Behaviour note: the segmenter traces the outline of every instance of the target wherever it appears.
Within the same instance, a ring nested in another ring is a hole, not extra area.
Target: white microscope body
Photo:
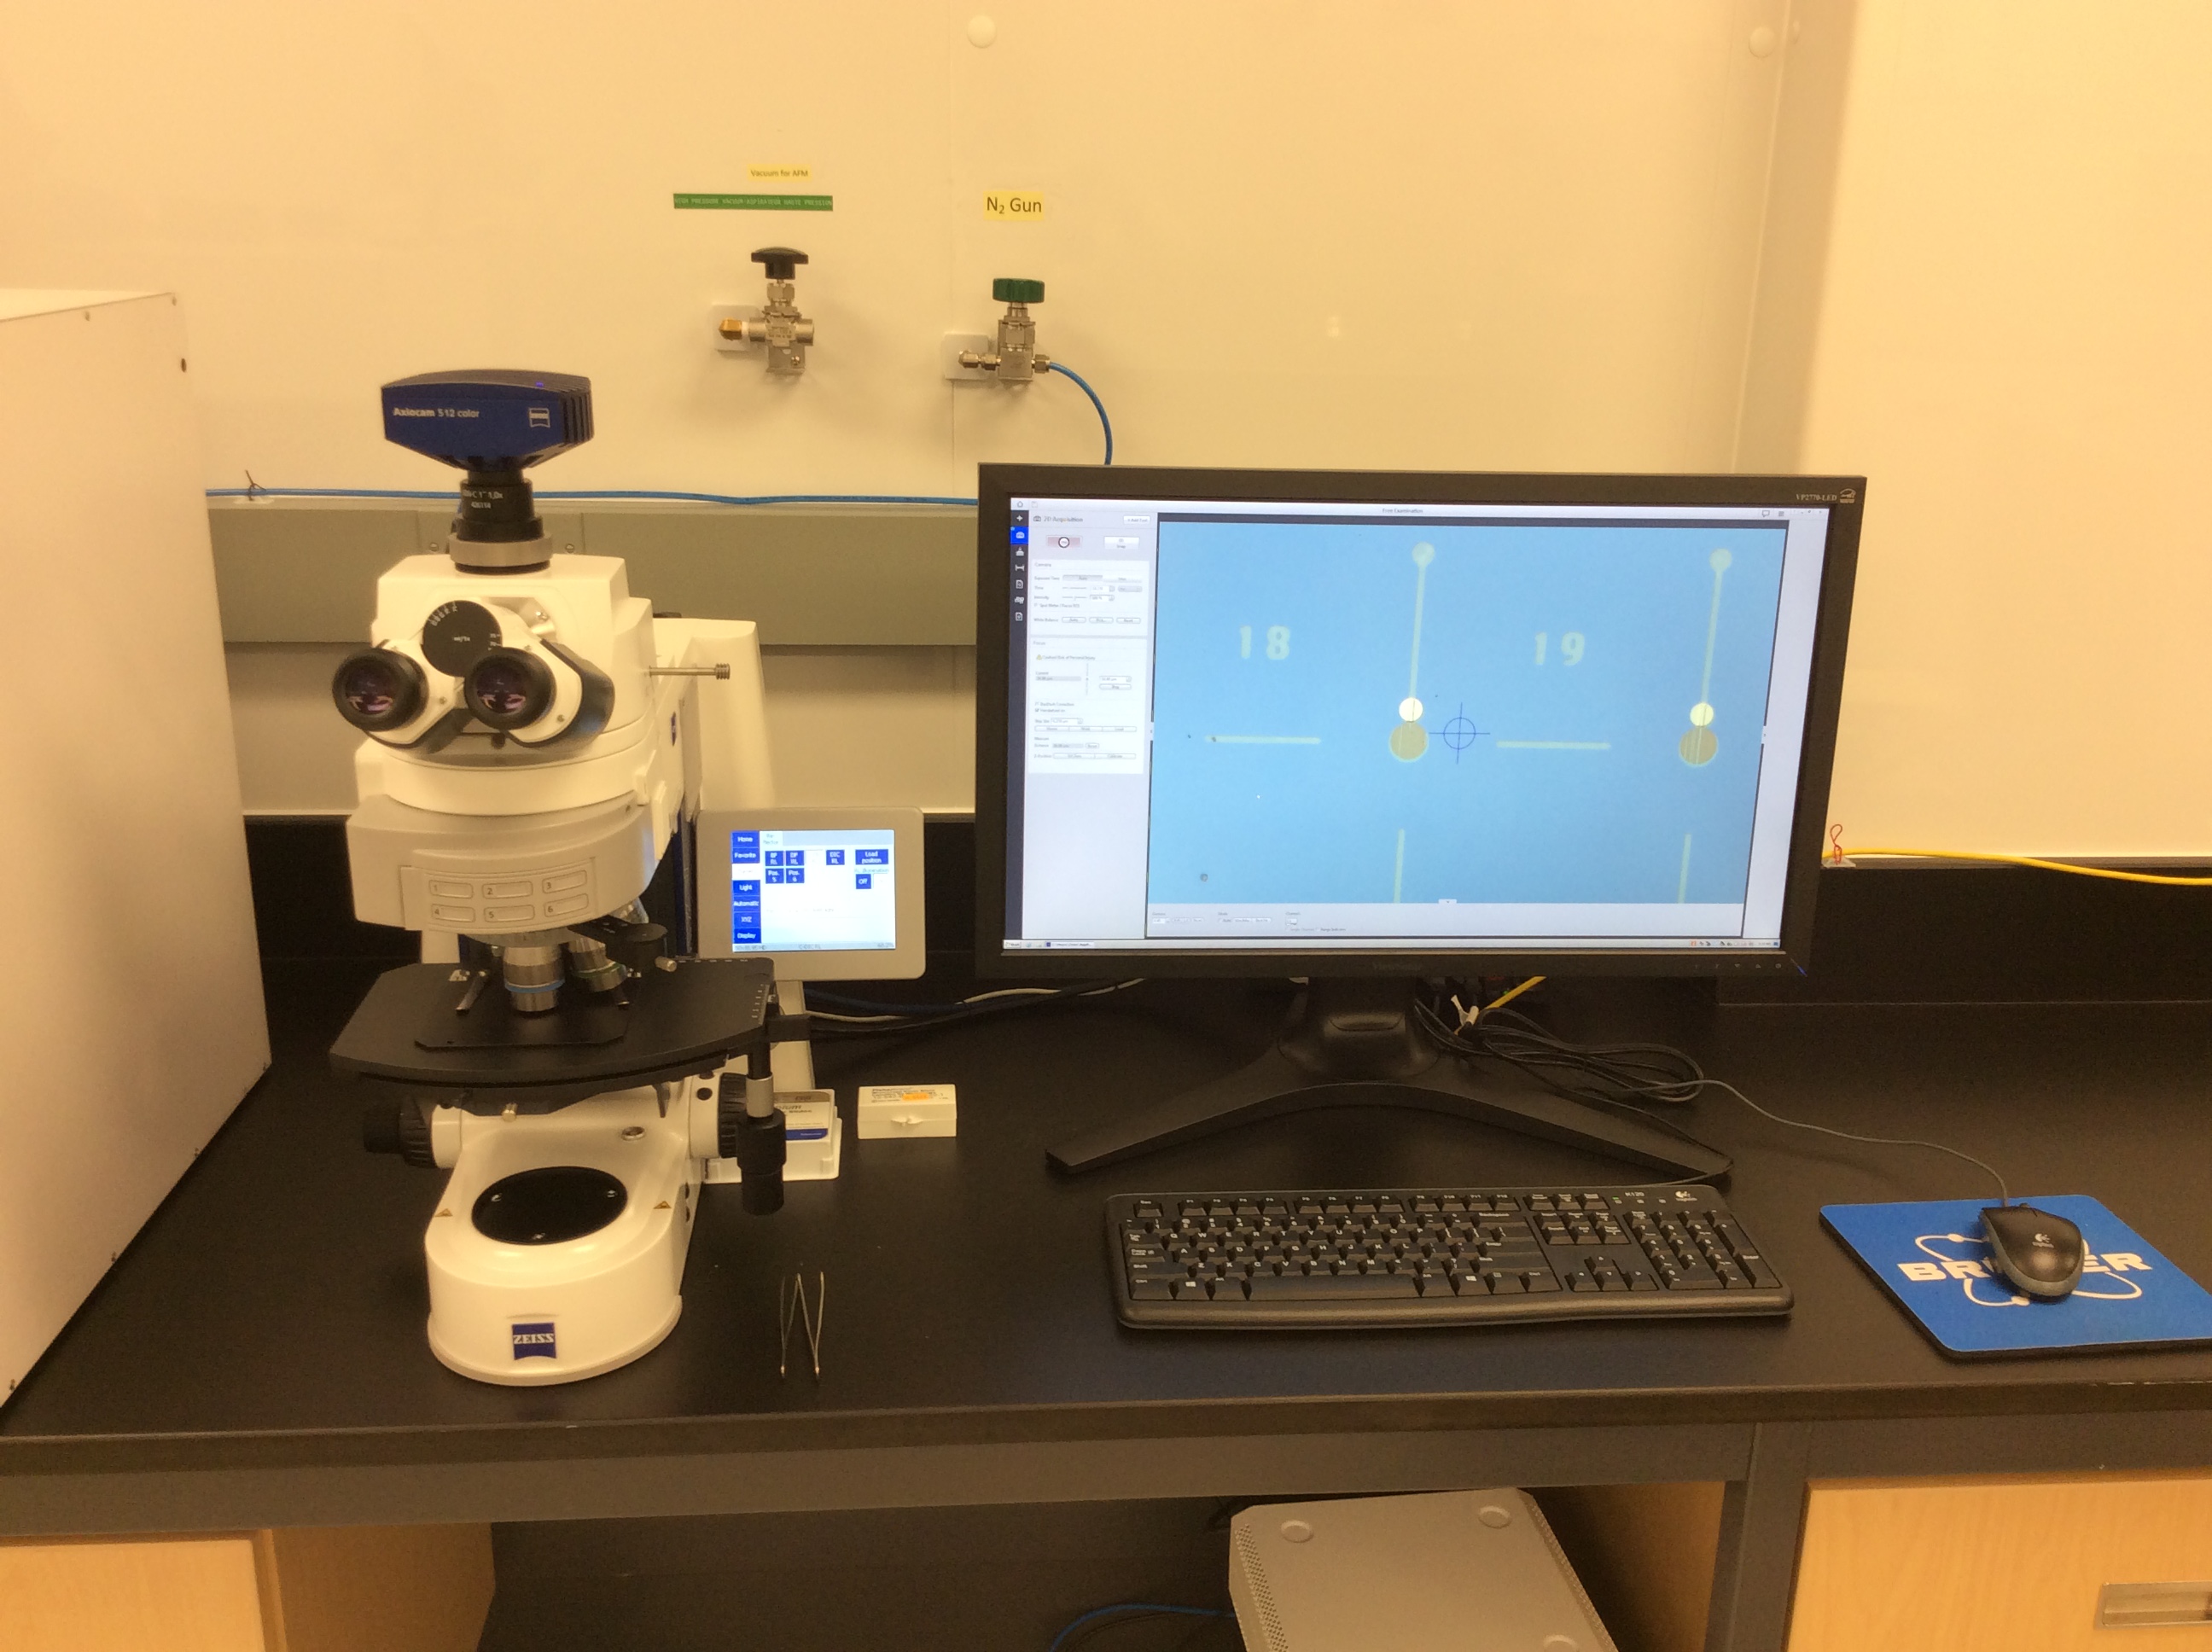
[[[732,1133],[782,1148],[764,1044],[729,1059],[766,1009],[765,967],[686,963],[681,982],[639,902],[685,819],[701,809],[772,804],[757,635],[751,623],[655,618],[616,557],[555,554],[514,525],[488,542],[465,538],[484,465],[473,457],[452,554],[409,556],[380,578],[370,648],[341,665],[333,686],[341,712],[367,734],[355,759],[359,802],[347,829],[356,914],[421,932],[424,963],[381,979],[332,1053],[339,1068],[405,1085],[382,1146],[452,1172],[426,1234],[431,1349],[452,1370],[487,1382],[537,1385],[597,1376],[647,1353],[672,1330],[705,1162],[738,1149]],[[386,388],[387,425],[396,401],[441,406],[514,388],[530,408],[531,375],[434,375]],[[748,1014],[667,1036],[647,1004],[706,990],[758,996]],[[772,1169],[747,1181],[748,1208],[773,1209],[781,1196]]]

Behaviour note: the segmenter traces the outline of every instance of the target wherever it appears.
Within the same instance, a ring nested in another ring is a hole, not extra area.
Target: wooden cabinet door
[[[188,1540],[93,1541],[0,1545],[0,1652],[267,1652],[253,1538],[238,1535]]]
[[[480,1526],[289,1528],[228,1535],[0,1542],[0,1652],[474,1652],[495,1588],[489,1527]]]
[[[1790,1652],[1898,1652],[1899,1649],[1942,1649],[1944,1652],[2212,1652],[2212,1619],[2166,1627],[2098,1628],[2100,1593],[2106,1584],[2212,1583],[2212,1475],[1816,1483],[1810,1493],[1789,1645]]]

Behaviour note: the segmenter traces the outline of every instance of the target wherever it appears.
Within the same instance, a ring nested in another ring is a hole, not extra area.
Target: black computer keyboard
[[[1786,1314],[1793,1297],[1717,1193],[1706,1187],[1664,1186],[1586,1189],[1448,1189],[1122,1195],[1109,1199],[1106,1216],[1119,1315],[1137,1327],[1342,1328],[1581,1319]]]

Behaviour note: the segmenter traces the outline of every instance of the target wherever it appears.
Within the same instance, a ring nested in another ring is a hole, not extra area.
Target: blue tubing
[[[1081,375],[1058,361],[1051,361],[1048,369],[1068,378],[1078,386],[1091,400],[1100,419],[1104,438],[1104,454],[1103,464],[1111,466],[1114,457],[1114,439],[1111,423],[1102,400],[1095,391]]]

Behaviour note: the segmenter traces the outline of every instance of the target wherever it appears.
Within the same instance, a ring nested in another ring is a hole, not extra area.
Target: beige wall
[[[1097,433],[1072,386],[951,390],[934,376],[939,335],[988,326],[992,275],[1045,277],[1044,342],[1098,384],[1130,461],[1541,468],[1834,468],[1870,475],[1867,541],[1832,817],[1854,841],[2082,853],[2212,853],[2212,754],[2193,665],[2212,568],[2190,491],[2212,449],[2211,108],[2197,70],[2212,54],[2212,14],[2190,0],[2098,8],[2084,0],[1601,0],[1088,5],[872,0],[731,9],[670,0],[614,15],[574,0],[453,8],[413,0],[349,13],[244,0],[206,14],[112,1],[12,12],[0,24],[0,151],[29,162],[0,170],[0,280],[174,286],[185,300],[211,483],[436,485],[431,468],[380,441],[369,386],[395,374],[485,360],[540,362],[593,375],[603,435],[548,473],[547,484],[965,494],[977,459],[1088,459]],[[924,682],[910,800],[939,805],[968,784],[957,684],[930,661],[816,663],[805,757],[832,787],[905,677]],[[758,297],[750,247],[780,239],[814,253],[800,289],[823,339],[803,382],[782,386],[707,344],[705,306]],[[830,215],[676,212],[675,190],[743,190],[753,162],[810,162]],[[1042,223],[987,222],[987,188],[1042,191]],[[969,43],[975,9],[996,20],[994,46]]]
[[[2212,719],[2208,719],[2206,633],[2212,618],[2212,523],[2200,498],[2212,452],[2212,9],[2179,1],[2116,8],[2061,0],[1862,0],[1846,76],[1818,58],[1843,35],[1845,8],[1809,7],[1798,50],[1808,104],[1836,104],[1839,120],[1778,148],[1778,179],[1814,193],[1832,165],[1832,209],[1826,220],[1783,224],[1778,190],[1773,344],[1754,356],[1770,392],[1796,367],[1802,400],[1772,462],[1864,470],[1871,480],[1832,817],[1853,842],[2120,855],[2212,854]]]
[[[1779,0],[1451,0],[1067,3],[1061,0],[792,0],[783,4],[397,0],[363,9],[236,0],[210,9],[90,0],[9,10],[0,34],[0,280],[131,282],[178,289],[191,322],[211,482],[441,486],[433,467],[381,442],[373,386],[398,374],[497,360],[591,374],[601,434],[545,484],[969,494],[977,459],[1091,459],[1096,422],[1073,386],[952,391],[937,373],[940,335],[989,327],[993,276],[1044,277],[1043,337],[1109,398],[1130,462],[1679,467],[1725,464],[1746,332],[1768,122],[1780,58],[1751,55],[1749,30],[1780,19]],[[760,298],[752,247],[786,240],[813,255],[799,288],[822,340],[803,382],[782,385],[710,348],[707,306]],[[673,191],[745,190],[748,163],[808,162],[831,214],[678,212]],[[1042,191],[1042,222],[987,222],[987,189]],[[966,23],[980,9],[996,21],[995,45],[972,46]]]

